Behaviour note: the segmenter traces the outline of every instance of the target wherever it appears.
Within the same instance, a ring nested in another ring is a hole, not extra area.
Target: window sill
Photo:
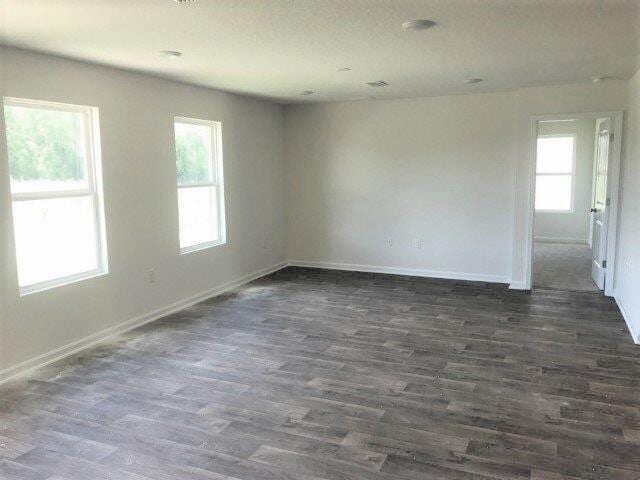
[[[223,246],[227,244],[226,240],[222,241],[213,241],[186,247],[180,249],[181,255],[192,253],[208,249],[219,246]]]
[[[97,269],[90,271],[76,274],[48,281],[20,287],[19,288],[20,297],[28,296],[29,295],[42,292],[56,288],[77,283],[93,278],[107,275],[108,271],[105,269]]]

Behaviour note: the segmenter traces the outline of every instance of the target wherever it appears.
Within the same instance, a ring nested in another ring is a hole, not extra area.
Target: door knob
[[[591,208],[590,211],[592,213],[596,213],[597,211],[597,209],[595,208]]]

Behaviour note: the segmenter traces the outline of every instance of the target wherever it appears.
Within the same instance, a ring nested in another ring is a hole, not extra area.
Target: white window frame
[[[102,171],[101,164],[98,113],[98,108],[85,106],[11,97],[3,97],[3,106],[59,111],[82,114],[84,118],[87,178],[87,187],[68,190],[42,191],[11,193],[12,213],[14,202],[34,200],[58,199],[76,197],[92,197],[94,207],[97,268],[94,269],[19,287],[20,297],[30,294],[108,274],[108,261],[103,200]],[[17,250],[16,240],[14,234],[14,245]]]
[[[546,213],[569,214],[574,213],[575,183],[576,164],[577,146],[577,134],[573,133],[564,133],[560,134],[544,134],[538,135],[537,139],[546,138],[566,138],[568,137],[573,139],[573,146],[571,168],[571,172],[537,173],[537,163],[535,173],[536,181],[539,176],[570,176],[571,182],[570,205],[570,209],[555,210],[557,209],[539,209],[535,208],[535,196],[534,199],[534,208],[536,213]]]
[[[173,124],[174,134],[174,160],[176,160],[175,154],[176,150],[175,145],[175,123],[181,123],[209,127],[211,130],[211,162],[212,182],[203,182],[195,184],[180,185],[176,179],[177,184],[178,194],[180,189],[204,187],[216,187],[216,194],[215,199],[217,206],[219,234],[219,239],[179,248],[182,255],[214,247],[226,245],[227,241],[226,236],[226,219],[224,189],[222,138],[222,122],[179,116],[175,116]],[[178,232],[178,239],[180,244],[180,232]]]

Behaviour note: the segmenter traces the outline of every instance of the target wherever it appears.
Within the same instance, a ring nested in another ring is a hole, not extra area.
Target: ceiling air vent
[[[380,81],[367,82],[366,84],[372,87],[377,87],[375,88],[381,87],[385,87],[389,85],[387,82],[379,80]]]

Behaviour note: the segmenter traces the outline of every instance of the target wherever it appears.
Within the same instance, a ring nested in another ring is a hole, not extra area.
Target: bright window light
[[[4,98],[4,105],[16,255],[20,293],[25,294],[106,273],[107,269],[99,169],[94,133],[97,125],[97,111],[93,108],[17,99]]]
[[[225,243],[224,191],[222,177],[221,125],[217,122],[180,118],[176,118],[174,122],[179,216],[179,232],[181,253],[184,253]]]
[[[555,135],[553,136],[542,136],[538,138],[537,143],[536,184],[535,207],[536,211],[572,212],[573,206],[573,181],[575,158],[575,136]]]

